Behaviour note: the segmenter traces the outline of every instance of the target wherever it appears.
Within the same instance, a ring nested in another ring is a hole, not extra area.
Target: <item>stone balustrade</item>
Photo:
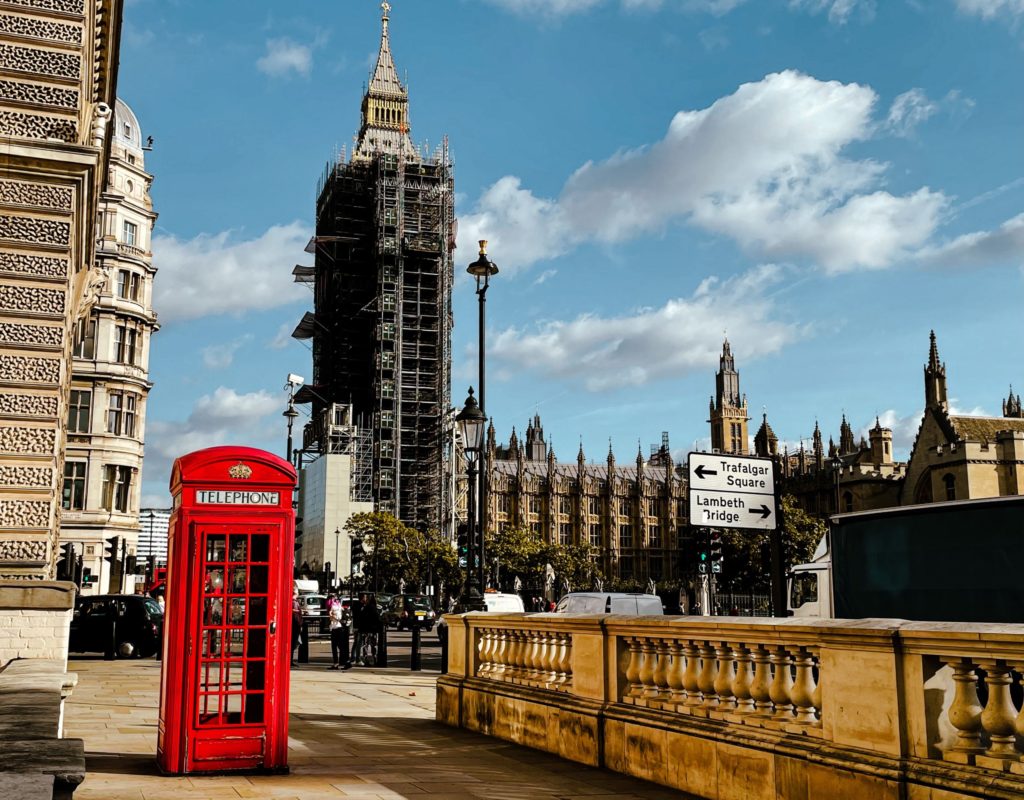
[[[449,669],[438,681],[437,715],[439,720],[672,786],[700,797],[903,798],[915,800],[1024,797],[1024,705],[1018,685],[1024,682],[1024,626],[905,622],[897,620],[833,620],[618,616],[469,614],[449,617]]]

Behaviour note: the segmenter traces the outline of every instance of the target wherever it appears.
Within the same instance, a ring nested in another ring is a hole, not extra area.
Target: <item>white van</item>
[[[518,594],[510,593],[484,592],[483,597],[487,613],[525,613],[525,607],[522,599]],[[447,638],[447,624],[443,616],[437,621],[437,634],[440,641]],[[456,613],[461,613],[457,609]]]
[[[638,615],[660,615],[664,613],[661,600],[657,595],[634,593],[588,593],[581,592],[567,594],[560,599],[555,609],[555,613],[615,614]]]

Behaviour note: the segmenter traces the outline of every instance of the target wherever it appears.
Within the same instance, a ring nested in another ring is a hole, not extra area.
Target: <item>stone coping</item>
[[[34,581],[0,580],[0,611],[11,610],[45,610],[64,611],[73,609],[76,595],[76,587],[74,583],[65,581]]]

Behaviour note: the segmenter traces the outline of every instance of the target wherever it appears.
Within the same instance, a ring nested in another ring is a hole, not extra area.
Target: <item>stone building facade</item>
[[[513,430],[507,446],[497,446],[493,426],[488,430],[488,462],[490,466],[488,517],[491,527],[520,526],[531,530],[545,542],[565,544],[588,544],[593,547],[603,576],[636,583],[678,581],[687,565],[680,564],[679,538],[689,524],[684,465],[675,466],[666,443],[646,461],[640,451],[633,464],[619,466],[610,448],[604,464],[588,463],[581,444],[575,463],[558,463],[552,447],[546,442],[539,415],[528,424],[524,443]]]
[[[118,592],[122,587],[109,585],[110,568],[104,559],[104,541],[116,535],[125,541],[124,554],[135,554],[138,538],[146,406],[151,384],[148,377],[150,337],[158,328],[152,301],[155,270],[152,262],[151,239],[156,216],[149,192],[153,177],[145,171],[144,137],[135,114],[120,98],[115,105],[108,182],[101,199],[101,234],[96,261],[106,277],[90,314],[78,321],[73,351],[72,383],[68,403],[68,436],[63,478],[61,544],[71,544],[82,563],[99,580],[81,587],[84,593]]]
[[[55,573],[74,330],[108,279],[97,258],[97,225],[110,152],[121,16],[121,0],[7,0],[0,7],[0,323],[0,579],[50,579]]]

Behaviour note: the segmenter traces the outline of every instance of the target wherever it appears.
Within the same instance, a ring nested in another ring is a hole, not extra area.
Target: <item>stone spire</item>
[[[824,463],[824,451],[822,437],[818,421],[816,420],[812,439],[813,443],[813,450],[816,468],[822,470]]]
[[[767,420],[766,411],[763,415],[762,424],[755,435],[754,441],[755,445],[755,454],[761,457],[773,457],[778,455],[778,439]]]
[[[946,369],[945,364],[940,362],[937,347],[936,336],[933,329],[930,334],[929,360],[924,369],[925,385],[925,408],[948,411],[948,404],[946,380]]]
[[[1019,393],[1015,396],[1011,384],[1008,398],[1002,402],[1002,416],[1008,418],[1024,418],[1024,413],[1022,409],[1021,399]]]
[[[857,447],[852,429],[846,418],[844,412],[842,419],[840,433],[839,454],[844,455],[851,454],[857,451]]]
[[[408,94],[401,82],[391,53],[389,35],[389,22],[390,4],[385,0],[382,4],[382,34],[377,61],[362,102],[362,118],[355,158],[368,158],[376,153],[400,154],[408,158],[418,157],[409,135]]]

